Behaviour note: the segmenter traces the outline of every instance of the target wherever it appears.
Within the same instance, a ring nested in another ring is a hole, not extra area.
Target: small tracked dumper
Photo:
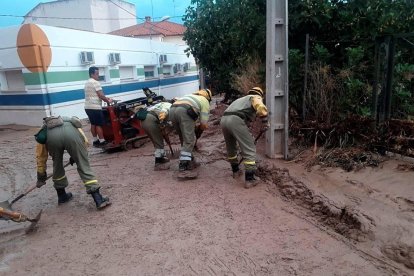
[[[141,146],[141,140],[147,138],[147,136],[141,125],[141,121],[136,116],[135,111],[140,107],[145,107],[159,102],[165,100],[163,96],[158,96],[150,90],[148,88],[149,94],[145,93],[148,97],[142,97],[122,102],[115,101],[110,105],[103,108],[103,111],[106,123],[103,127],[104,136],[105,140],[109,142],[105,147],[104,150],[108,150],[120,148],[127,150]]]

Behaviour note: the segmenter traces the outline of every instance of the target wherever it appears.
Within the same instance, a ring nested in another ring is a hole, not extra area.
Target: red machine
[[[104,147],[105,150],[120,148],[127,150],[138,147],[142,144],[138,141],[148,137],[147,136],[141,126],[141,121],[135,117],[135,111],[137,106],[147,106],[148,102],[157,103],[165,98],[161,96],[155,96],[150,98],[144,97],[122,102],[113,101],[113,104],[103,108],[104,116],[106,120],[106,125],[103,126],[104,138],[110,143]]]

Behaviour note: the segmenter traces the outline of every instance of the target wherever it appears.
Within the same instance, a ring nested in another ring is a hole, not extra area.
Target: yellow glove
[[[78,130],[83,137],[85,142],[85,147],[88,147],[89,146],[89,142],[85,134],[81,128],[78,128]]]

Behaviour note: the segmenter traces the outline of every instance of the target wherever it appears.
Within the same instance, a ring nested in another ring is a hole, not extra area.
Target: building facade
[[[20,26],[16,26],[0,29],[0,35],[2,39],[0,43],[0,124],[20,124],[38,126],[41,122],[43,117],[51,115],[76,116],[83,118],[87,117],[84,111],[84,96],[83,87],[88,78],[88,70],[91,65],[100,68],[100,78],[104,93],[110,97],[122,101],[144,96],[141,88],[149,87],[155,92],[169,99],[194,92],[199,88],[199,76],[193,56],[187,57],[184,46],[147,40],[54,27],[31,24],[25,24]]]
[[[131,26],[136,24],[136,12],[135,5],[121,0],[59,0],[51,2],[45,3],[40,3],[27,14],[22,24],[28,24],[28,23],[70,28],[75,29],[103,33],[109,33],[109,32]]]

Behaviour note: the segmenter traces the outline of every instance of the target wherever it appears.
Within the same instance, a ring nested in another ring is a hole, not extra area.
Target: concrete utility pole
[[[266,155],[271,158],[288,158],[288,134],[289,130],[288,119],[289,104],[288,97],[288,5],[287,0],[267,0],[266,31],[266,104],[269,110],[270,128],[266,134]]]

